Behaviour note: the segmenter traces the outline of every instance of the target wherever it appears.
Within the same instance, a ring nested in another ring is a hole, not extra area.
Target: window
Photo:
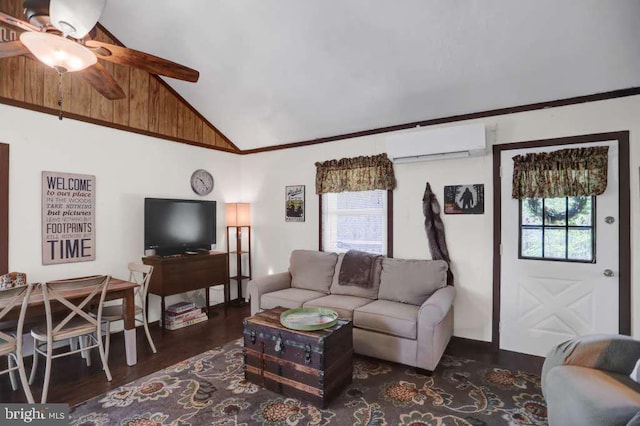
[[[321,194],[322,218],[321,229],[322,247],[323,251],[344,252],[350,249],[385,255],[391,255],[387,239],[390,217],[388,217],[388,204],[392,195],[392,191],[382,190],[330,193]]]
[[[576,197],[548,198],[525,198],[520,201],[520,258],[529,259],[558,260],[595,263],[595,196],[578,196]]]
[[[393,164],[383,152],[375,156],[347,158],[316,163],[316,192],[319,196],[321,212],[320,229],[320,250],[339,252],[344,252],[353,249],[392,257],[392,192],[396,185]]]

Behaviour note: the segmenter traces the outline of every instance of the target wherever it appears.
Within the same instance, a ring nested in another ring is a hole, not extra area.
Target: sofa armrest
[[[432,294],[421,306],[418,312],[417,325],[417,342],[418,346],[416,354],[416,366],[426,370],[432,371],[436,368],[443,353],[453,333],[453,303],[456,292],[454,286],[445,286]]]
[[[453,303],[456,292],[454,287],[448,285],[437,290],[421,305],[418,315],[418,330],[424,326],[428,327],[432,327],[441,322],[449,311]]]
[[[628,336],[599,334],[577,337],[558,345],[549,352],[544,361],[542,372],[542,381],[544,382],[548,373],[553,367],[561,365],[569,365],[585,367],[629,375],[640,357],[640,342]]]
[[[291,276],[289,272],[280,273],[261,277],[249,281],[247,289],[251,303],[251,313],[252,315],[256,313],[260,310],[260,299],[263,294],[285,289],[291,287]]]

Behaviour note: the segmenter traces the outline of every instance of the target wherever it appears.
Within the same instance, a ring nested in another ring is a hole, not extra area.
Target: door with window
[[[618,333],[619,327],[619,202],[618,141],[609,141],[584,144],[559,145],[517,150],[505,150],[501,152],[501,204],[500,317],[499,332],[501,349],[541,356],[545,356],[552,347],[575,336],[596,333]],[[550,152],[562,149],[609,145],[608,158],[607,188],[601,195],[548,198],[525,198],[520,200],[512,198],[513,156],[539,152]]]

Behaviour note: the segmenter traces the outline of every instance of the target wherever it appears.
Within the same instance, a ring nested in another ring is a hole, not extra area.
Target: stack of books
[[[207,314],[200,308],[196,307],[193,302],[180,302],[170,306],[165,310],[164,317],[164,328],[168,330],[174,330],[178,329],[202,322],[208,319]]]

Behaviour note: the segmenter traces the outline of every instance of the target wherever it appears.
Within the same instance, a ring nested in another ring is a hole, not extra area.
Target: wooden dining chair
[[[100,355],[107,380],[111,382],[112,378],[109,370],[102,339],[102,308],[110,279],[108,275],[87,277],[49,282],[41,285],[46,316],[46,324],[34,327],[31,331],[31,335],[34,339],[33,364],[28,384],[33,384],[38,362],[38,355],[44,356],[46,360],[45,373],[42,394],[41,403],[46,403],[51,372],[51,363],[53,359],[82,352],[87,353],[87,363],[89,364],[88,350],[97,347]],[[55,342],[76,338],[83,342],[79,350],[71,347],[66,351],[53,354],[53,346]],[[51,301],[55,301],[64,306],[67,314],[56,318],[52,317]],[[96,317],[93,317],[83,310],[95,297],[99,297]],[[78,292],[89,295],[77,297]]]
[[[23,340],[22,335],[28,303],[33,287],[32,283],[21,286],[8,289],[0,290],[0,305],[2,308],[0,311],[0,322],[11,311],[16,307],[20,306],[19,318],[15,332],[4,329],[0,331],[0,356],[6,355],[8,359],[8,368],[0,372],[0,375],[9,373],[12,389],[17,391],[17,382],[15,376],[15,371],[18,371],[23,389],[28,402],[34,404],[34,399],[32,395],[26,375],[22,352],[23,346]]]
[[[140,285],[136,288],[135,301],[135,321],[142,324],[150,347],[153,353],[157,352],[149,330],[147,319],[147,301],[149,285],[153,270],[153,266],[134,263],[129,263],[128,268],[130,272],[129,281]],[[110,344],[111,323],[117,321],[124,319],[124,310],[122,304],[118,305],[108,306],[103,307],[102,319],[107,322],[105,351],[108,360]],[[95,316],[97,312],[93,311],[91,315]]]

